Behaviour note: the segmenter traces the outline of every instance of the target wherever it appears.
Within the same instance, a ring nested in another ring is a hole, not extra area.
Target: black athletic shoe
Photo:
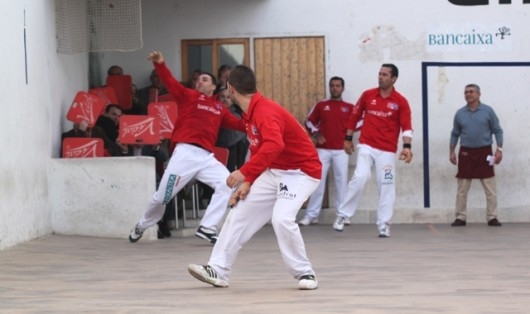
[[[217,240],[217,235],[215,231],[211,229],[203,227],[204,226],[199,226],[199,227],[195,233],[195,237],[196,236],[199,238],[204,239],[208,241],[212,244],[215,244]]]
[[[158,231],[162,236],[162,238],[169,237],[171,237],[171,233],[169,227],[168,227],[166,222],[161,222],[163,221],[159,222],[158,223],[159,231]]]
[[[459,219],[455,219],[455,221],[450,225],[453,227],[466,226],[466,221],[464,220]]]
[[[498,227],[502,226],[502,223],[501,223],[495,218],[492,219],[488,221],[488,226],[491,226]]]

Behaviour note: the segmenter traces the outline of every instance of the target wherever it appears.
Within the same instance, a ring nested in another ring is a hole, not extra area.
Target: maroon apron
[[[493,155],[491,146],[486,146],[477,148],[460,147],[458,158],[458,172],[456,175],[457,178],[470,179],[479,178],[477,179],[489,178],[494,176],[494,167],[489,165],[487,158],[488,155]]]

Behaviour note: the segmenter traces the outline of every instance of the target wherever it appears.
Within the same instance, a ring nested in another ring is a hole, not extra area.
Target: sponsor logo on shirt
[[[325,111],[329,111],[332,109],[328,106],[330,105],[326,105],[323,109]]]
[[[220,108],[216,108],[205,105],[199,104],[197,104],[197,109],[201,110],[205,110],[217,115],[220,115],[221,113]]]
[[[296,194],[294,193],[290,193],[286,184],[280,183],[279,186],[278,198],[288,199],[292,200],[296,198]]]
[[[371,115],[379,117],[384,117],[384,118],[392,116],[392,112],[387,112],[375,110],[367,110],[366,112]]]
[[[390,102],[387,105],[388,108],[394,110],[398,110],[399,108],[398,104]]]

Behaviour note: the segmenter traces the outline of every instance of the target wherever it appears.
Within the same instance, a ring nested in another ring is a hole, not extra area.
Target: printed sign
[[[119,128],[119,139],[122,144],[143,144],[154,145],[159,144],[161,139],[160,134],[160,124],[155,117],[147,115],[123,115],[120,117]]]
[[[107,87],[113,88],[117,97],[117,104],[124,109],[132,109],[132,79],[130,75],[113,75],[111,76],[107,76],[106,83]]]
[[[462,24],[448,24],[438,25],[429,29],[427,33],[426,40],[427,52],[508,52],[512,51],[512,37],[513,31],[508,23],[485,24],[467,23]]]
[[[81,91],[76,94],[76,95],[70,107],[66,117],[69,120],[75,123],[80,123],[83,121],[87,121],[89,127],[93,127],[97,120],[97,119],[103,111],[106,105],[105,100],[102,98],[93,94],[88,93]]]
[[[148,105],[148,115],[151,116],[156,117],[160,124],[160,135],[165,139],[170,139],[174,128],[174,124],[177,118],[177,106],[175,102],[159,102],[157,103],[152,103]]]
[[[66,138],[63,140],[62,157],[65,158],[80,158],[103,157],[104,155],[104,147],[103,140],[99,138]]]

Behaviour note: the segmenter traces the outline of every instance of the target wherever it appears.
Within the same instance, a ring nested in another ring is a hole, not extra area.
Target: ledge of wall
[[[57,234],[106,237],[117,238],[127,238],[131,229],[143,214],[155,190],[155,162],[153,157],[105,157],[103,158],[64,159],[53,159],[48,169],[49,200],[52,213],[51,217],[52,231]],[[153,228],[149,228],[144,235],[144,239],[156,239],[156,224]]]

